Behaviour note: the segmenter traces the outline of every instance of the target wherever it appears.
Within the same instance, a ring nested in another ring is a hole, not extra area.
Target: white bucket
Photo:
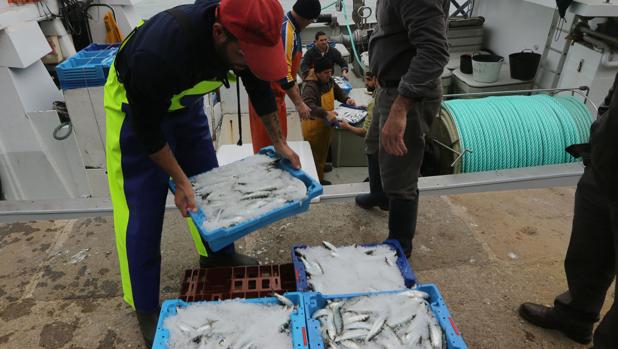
[[[496,82],[499,78],[501,66],[502,66],[504,62],[504,58],[499,56],[493,55],[477,55],[472,57],[473,75],[473,79],[478,82],[489,83]]]

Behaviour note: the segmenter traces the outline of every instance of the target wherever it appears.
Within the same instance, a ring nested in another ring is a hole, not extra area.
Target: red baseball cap
[[[277,81],[287,76],[287,69],[281,36],[281,31],[284,13],[280,3],[276,0],[221,0],[219,11],[219,22],[238,39],[240,47],[245,54],[245,58],[250,70],[260,79],[268,81]]]

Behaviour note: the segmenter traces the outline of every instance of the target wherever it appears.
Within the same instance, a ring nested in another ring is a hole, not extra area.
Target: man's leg
[[[113,205],[114,227],[116,235],[116,243],[121,274],[124,298],[136,311],[142,333],[147,344],[151,344],[154,338],[159,309],[160,264],[161,260],[160,251],[161,234],[167,189],[167,175],[151,160],[132,130],[130,116],[124,116],[128,109],[125,104],[123,109],[106,103],[106,124],[107,132],[106,141],[107,167],[111,198]]]
[[[618,304],[615,299],[612,306],[597,328],[594,334],[594,349],[601,349],[618,348]],[[610,209],[610,213],[612,224],[612,229],[614,244],[614,251],[615,255],[614,259],[615,265],[615,273],[618,272],[618,204],[614,203]],[[616,286],[613,294],[618,294],[618,286]]]
[[[368,169],[370,192],[367,194],[361,194],[355,197],[355,201],[358,206],[366,209],[370,209],[378,205],[383,210],[388,210],[388,199],[382,187],[382,180],[380,175],[379,160],[379,146],[380,140],[379,136],[380,132],[380,114],[377,108],[374,107],[373,112],[373,117],[369,128],[365,138],[366,150],[368,161]],[[376,105],[378,99],[379,89],[376,93]]]
[[[394,156],[387,153],[381,145],[379,149],[379,165],[383,188],[389,200],[389,239],[395,239],[399,241],[406,255],[410,256],[412,249],[412,241],[416,227],[419,195],[417,185],[423,158],[425,142],[424,138],[439,109],[440,100],[424,100],[416,103],[407,116],[407,123],[404,135],[404,141],[408,152],[403,156]],[[375,108],[379,111],[380,131],[388,117],[391,106],[398,94],[396,88],[381,89]]]
[[[324,168],[330,143],[330,127],[326,126],[323,119],[308,119],[301,121],[302,134],[305,141],[309,142],[311,148],[314,161],[318,175],[319,181],[323,183],[324,177]]]
[[[615,275],[615,242],[612,232],[609,203],[603,192],[599,188],[596,183],[591,168],[587,167],[577,186],[575,197],[575,206],[571,238],[565,261],[565,268],[569,290],[556,297],[553,309],[538,304],[524,303],[520,308],[520,315],[528,321],[538,326],[546,328],[558,329],[570,338],[581,343],[587,343],[591,341],[593,324],[599,319],[599,313],[604,302],[606,293]]]
[[[168,139],[172,139],[174,154],[180,166],[188,177],[191,177],[218,167],[218,163],[207,119],[203,107],[203,100],[200,100],[167,120]],[[200,265],[206,267],[238,265],[257,265],[257,261],[249,257],[236,253],[233,243],[214,253],[203,240],[192,220],[187,218],[190,231],[196,245],[196,249],[200,255]]]
[[[249,102],[250,125],[253,149],[255,154],[264,147],[272,145],[272,142],[259,116],[253,107]],[[287,139],[287,113],[285,101],[285,94],[282,95],[275,93],[276,100],[278,111],[279,120],[283,136]]]

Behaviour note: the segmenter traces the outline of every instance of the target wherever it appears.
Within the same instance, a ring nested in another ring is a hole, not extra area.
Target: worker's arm
[[[339,122],[339,124],[341,128],[349,131],[356,135],[361,137],[365,137],[366,135],[366,129],[357,127],[350,125],[347,121],[343,120]]]
[[[398,94],[390,110],[388,118],[381,132],[381,142],[388,153],[397,156],[402,156],[408,152],[403,139],[407,121],[407,114],[413,107],[416,100],[426,98],[440,98],[441,92],[438,83],[444,68],[448,61],[448,46],[446,36],[447,21],[448,15],[443,7],[442,2],[423,0],[417,1],[399,1],[396,13],[400,16],[399,20],[407,30],[410,44],[416,48],[416,54],[411,60],[406,74],[402,77],[398,87]]]
[[[334,86],[334,95],[335,99],[341,103],[353,106],[357,105],[356,104],[355,100],[348,96],[346,96],[342,89],[341,89],[337,83],[333,82]]]
[[[254,108],[261,119],[277,153],[288,159],[295,168],[300,168],[300,161],[298,156],[288,145],[280,126],[275,98],[269,83],[259,79],[247,69],[239,74],[242,80],[248,95]]]
[[[195,199],[191,185],[186,175],[180,167],[169,147],[161,129],[161,122],[169,107],[172,94],[174,73],[161,67],[171,67],[159,57],[143,52],[137,52],[129,58],[128,63],[131,67],[130,73],[125,82],[126,95],[130,106],[128,110],[131,115],[133,129],[141,144],[134,144],[133,146],[141,146],[149,154],[151,159],[171,177],[176,184],[175,204],[184,217],[188,214],[187,210],[196,210]],[[158,74],[151,73],[158,70]]]
[[[321,107],[321,95],[318,83],[315,81],[308,81],[304,84],[303,93],[303,98],[304,102],[308,105],[311,110],[310,116],[313,118],[327,118],[327,111]]]
[[[296,77],[293,73],[292,70],[295,36],[296,34],[292,26],[288,24],[282,30],[282,38],[284,45],[284,50],[287,66],[287,76],[281,79],[279,82],[283,90],[285,90],[287,95],[292,101],[301,119],[305,119],[309,117],[310,109],[303,101],[300,91],[296,83]]]
[[[333,48],[332,47],[333,53],[333,57],[334,57],[333,61],[340,66],[342,71],[342,75],[347,78],[349,69],[348,67],[348,63],[344,60],[341,54],[337,49]]]

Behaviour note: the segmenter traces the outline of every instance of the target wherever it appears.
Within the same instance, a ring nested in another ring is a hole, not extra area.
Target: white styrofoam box
[[[19,95],[19,99],[27,112],[52,110],[54,101],[63,100],[63,97],[50,76],[44,65],[39,59],[33,64],[26,68],[8,68],[11,73],[13,83]]]
[[[105,151],[100,129],[98,124],[95,110],[91,100],[90,93],[88,88],[75,89],[65,90],[64,92],[67,109],[73,125],[73,130],[76,136],[79,147],[85,166],[92,168],[105,168]]]
[[[102,169],[86,169],[90,189],[90,193],[92,197],[110,197],[108,179],[106,170]]]
[[[335,47],[341,54],[343,58],[347,61],[349,61],[350,57],[350,53],[346,47],[345,46],[345,45],[338,43],[337,44],[336,42]]]
[[[8,6],[5,8],[0,8],[0,31],[10,26],[26,21],[32,21],[40,17],[40,15],[35,4],[26,4],[18,6]]]
[[[81,158],[76,139],[73,133],[63,140],[57,140],[53,137],[53,133],[56,127],[60,125],[60,121],[56,111],[52,110],[51,111],[33,112],[26,114],[37,137],[42,150],[46,157],[55,174],[63,184],[69,196],[75,198],[88,196],[90,192],[86,175],[84,164]],[[46,176],[52,174],[45,172]]]
[[[60,36],[59,39],[60,48],[62,52],[64,57],[68,57],[72,56],[76,54],[76,52],[71,35],[66,34],[68,35]]]
[[[140,19],[133,6],[111,5],[114,10],[117,24],[123,37],[129,34],[138,23]],[[89,21],[90,29],[93,41],[94,42],[105,43],[106,29],[104,21],[104,17],[106,13],[110,12],[109,8],[98,6],[89,8],[88,13],[90,16]]]
[[[39,22],[41,29],[46,36],[62,36],[67,35],[67,31],[59,18],[55,18],[53,19]]]
[[[37,22],[24,22],[13,25],[6,28],[0,32],[0,66],[19,68],[25,68],[33,64],[51,51],[51,49]]]

